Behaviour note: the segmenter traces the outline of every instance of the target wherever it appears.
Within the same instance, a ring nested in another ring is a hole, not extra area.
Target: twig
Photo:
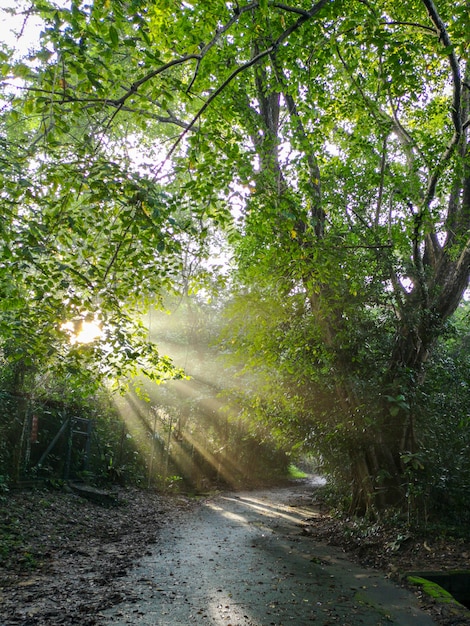
[[[453,98],[451,110],[451,115],[454,127],[454,134],[434,171],[429,178],[426,193],[425,202],[425,206],[429,205],[434,197],[437,184],[444,165],[448,162],[454,151],[455,147],[458,143],[461,137],[463,130],[463,126],[461,116],[461,93],[462,87],[459,63],[456,55],[452,47],[452,43],[444,23],[441,18],[432,0],[422,0],[436,29],[440,40],[446,49],[451,49],[447,55],[451,69],[453,84]]]
[[[155,176],[164,167],[179,145],[187,134],[193,127],[212,103],[239,74],[251,67],[267,56],[274,53],[279,46],[294,32],[300,28],[304,23],[314,17],[331,0],[319,0],[310,10],[302,14],[292,25],[285,29],[273,43],[267,48],[257,54],[248,61],[235,69],[209,97],[192,119],[188,126],[179,136],[169,151],[157,170]],[[252,7],[255,5],[248,5]]]

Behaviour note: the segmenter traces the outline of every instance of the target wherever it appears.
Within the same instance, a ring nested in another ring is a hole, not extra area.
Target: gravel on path
[[[311,489],[304,485],[295,489],[291,487],[272,490],[224,494],[208,498],[173,526],[169,525],[162,529],[157,544],[125,580],[128,593],[126,600],[97,616],[97,623],[104,626],[186,626],[190,625],[243,626],[329,625],[354,626],[431,626],[435,623],[429,615],[420,610],[417,599],[413,593],[388,579],[383,572],[363,568],[347,559],[343,551],[316,541],[302,531],[319,512],[311,505]]]

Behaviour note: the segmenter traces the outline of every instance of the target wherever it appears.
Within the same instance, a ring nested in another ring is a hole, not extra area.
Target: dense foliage
[[[438,425],[425,411],[444,392],[435,364],[430,383],[425,376],[434,349],[463,297],[470,270],[470,178],[468,145],[470,88],[468,3],[426,0],[356,2],[296,0],[290,4],[274,2],[110,0],[103,2],[35,0],[24,8],[25,21],[39,16],[43,24],[39,43],[22,59],[2,51],[3,96],[2,139],[6,156],[2,174],[2,298],[1,333],[5,358],[24,367],[92,368],[101,375],[123,375],[136,363],[157,380],[173,371],[135,320],[146,302],[160,301],[163,291],[186,292],[188,259],[209,258],[214,228],[222,229],[234,252],[225,349],[237,348],[244,362],[264,374],[266,385],[237,391],[250,408],[286,440],[293,431],[306,448],[314,440],[331,474],[349,477],[351,509],[363,512],[409,502],[410,467],[427,466],[422,456]],[[61,322],[88,317],[100,319],[105,336],[90,348],[68,347]],[[207,284],[207,271],[201,271],[192,282]],[[458,417],[449,403],[449,429]]]

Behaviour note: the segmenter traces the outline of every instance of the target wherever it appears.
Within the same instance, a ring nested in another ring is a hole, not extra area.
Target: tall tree
[[[270,191],[269,206],[248,210],[247,235],[240,248],[245,265],[247,255],[275,276],[274,288],[290,301],[285,308],[292,317],[299,316],[299,289],[305,299],[300,304],[306,351],[326,352],[330,391],[324,419],[336,409],[333,430],[342,425],[342,437],[352,439],[345,451],[354,486],[353,508],[364,510],[373,502],[383,506],[401,501],[406,457],[418,449],[412,404],[416,385],[420,384],[425,362],[448,317],[454,312],[468,283],[469,251],[467,240],[469,199],[468,142],[468,68],[465,55],[466,44],[456,36],[468,21],[468,7],[457,7],[448,27],[433,3],[425,2],[395,9],[387,3],[357,7],[354,15],[342,16],[299,39],[299,47],[290,46],[270,54],[254,77],[255,115],[263,139],[253,144],[271,157],[259,159],[258,187]],[[299,321],[282,319],[278,327],[291,329],[292,349],[278,336],[278,349],[269,341],[265,344],[301,378],[307,357],[299,360]],[[274,42],[276,13],[272,11],[266,31]],[[368,333],[376,335],[381,325],[381,350],[375,338],[362,343]],[[253,289],[259,290],[260,274],[254,271]],[[287,144],[295,153],[280,161]],[[313,327],[308,335],[305,330],[306,319],[313,318]],[[316,74],[306,81],[304,71]],[[362,428],[367,434],[357,441]],[[265,51],[272,44],[263,41]]]

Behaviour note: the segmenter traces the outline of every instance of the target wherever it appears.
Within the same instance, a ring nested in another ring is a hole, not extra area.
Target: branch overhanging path
[[[56,92],[51,94],[56,104],[61,104],[78,102],[92,106],[101,105],[112,107],[116,109],[111,116],[106,125],[107,130],[120,112],[133,109],[127,106],[128,99],[137,94],[142,86],[173,68],[195,62],[196,67],[186,91],[189,95],[197,79],[200,66],[207,54],[220,40],[240,19],[242,15],[260,9],[262,3],[254,2],[242,7],[237,7],[233,14],[224,26],[220,27],[210,41],[202,47],[200,53],[190,53],[168,61],[133,83],[120,98],[75,97],[64,92],[60,94],[60,99]],[[279,36],[265,49],[259,52],[237,67],[211,94],[188,123],[179,120],[171,114],[166,118],[149,114],[159,121],[173,123],[184,129],[174,142],[163,160],[154,171],[155,180],[183,140],[216,99],[234,80],[239,75],[275,52],[289,37],[306,23],[316,17],[332,0],[320,0],[308,10],[292,7],[283,3],[269,2],[268,5],[290,14],[299,16],[291,25],[287,26]]]

